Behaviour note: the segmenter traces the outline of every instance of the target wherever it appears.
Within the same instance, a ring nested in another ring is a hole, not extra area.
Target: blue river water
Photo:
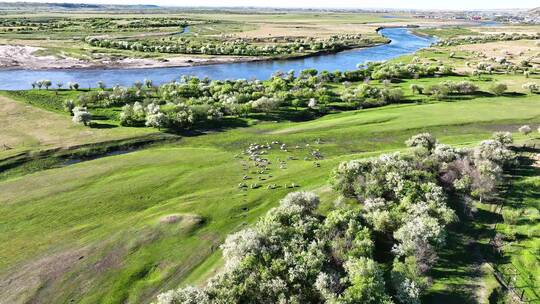
[[[436,38],[415,36],[407,28],[386,28],[380,30],[380,34],[390,39],[392,43],[373,47],[349,50],[333,54],[325,54],[311,57],[295,59],[206,65],[201,66],[183,67],[127,69],[72,69],[38,70],[10,69],[0,70],[0,90],[12,90],[29,89],[33,81],[44,79],[50,80],[54,83],[61,82],[65,84],[69,82],[78,82],[81,88],[96,87],[97,81],[102,81],[109,86],[118,85],[127,86],[131,85],[136,81],[141,81],[145,79],[151,79],[155,85],[179,79],[183,75],[190,75],[215,79],[267,79],[276,71],[286,72],[290,70],[298,71],[309,68],[314,68],[320,71],[325,70],[332,71],[339,70],[344,71],[354,69],[357,65],[372,61],[381,61],[412,53],[422,48],[430,46]]]

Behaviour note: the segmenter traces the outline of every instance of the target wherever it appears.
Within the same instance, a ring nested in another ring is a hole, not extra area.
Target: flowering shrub
[[[511,133],[494,133],[493,139],[484,141],[477,147],[471,150],[454,148],[440,144],[429,132],[412,136],[406,143],[412,150],[410,155],[396,153],[368,159],[341,163],[335,170],[332,177],[333,188],[343,195],[355,199],[364,206],[362,216],[373,230],[386,234],[388,239],[394,239],[392,251],[395,256],[394,268],[392,274],[396,297],[401,303],[419,303],[419,297],[428,286],[425,275],[437,260],[437,249],[444,245],[447,225],[457,220],[455,213],[447,203],[447,193],[454,192],[462,195],[482,198],[494,193],[502,172],[502,168],[511,164],[515,154],[507,146],[512,143]]]
[[[312,193],[298,192],[289,194],[280,202],[280,206],[273,209],[252,228],[245,229],[228,237],[222,247],[225,264],[224,271],[212,279],[206,287],[202,288],[187,287],[161,294],[158,298],[158,304],[181,303],[242,303],[320,303],[324,302],[341,303],[393,303],[386,291],[382,268],[372,258],[373,244],[370,231],[364,224],[358,210],[338,210],[331,212],[325,219],[315,214],[320,199]]]

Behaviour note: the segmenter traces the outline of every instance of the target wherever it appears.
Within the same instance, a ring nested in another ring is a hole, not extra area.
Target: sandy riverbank
[[[353,47],[348,47],[335,51],[330,51],[326,50],[308,53],[274,57],[231,56],[207,56],[203,57],[191,56],[174,56],[163,59],[126,58],[122,59],[97,59],[90,61],[67,57],[45,56],[38,56],[33,53],[44,48],[14,45],[0,45],[0,69],[56,70],[67,69],[125,69],[148,68],[175,67],[182,67],[228,63],[295,59],[304,58],[354,49],[373,47],[385,44],[391,42],[388,39],[386,42],[363,46]]]
[[[170,57],[164,60],[136,58],[113,59],[115,58],[99,59],[90,61],[67,57],[47,56],[36,56],[35,52],[42,49],[38,47],[15,45],[0,45],[0,69],[28,69],[32,70],[57,69],[74,69],[78,68],[82,69],[127,68],[145,68],[168,67],[180,67],[224,63],[243,62],[261,60],[269,59],[262,57],[218,56],[201,57],[193,56],[176,56]]]

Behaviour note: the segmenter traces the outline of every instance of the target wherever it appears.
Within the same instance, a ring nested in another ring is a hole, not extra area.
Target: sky
[[[540,0],[517,0],[513,1],[503,0],[448,0],[444,1],[426,0],[334,0],[330,1],[326,0],[221,0],[152,0],[85,0],[81,1],[77,0],[34,0],[21,2],[58,2],[81,3],[122,4],[152,4],[170,6],[245,6],[268,7],[323,8],[386,8],[409,9],[452,9],[463,10],[486,9],[525,8],[532,8],[540,6]],[[0,0],[8,2],[17,2],[21,0]]]

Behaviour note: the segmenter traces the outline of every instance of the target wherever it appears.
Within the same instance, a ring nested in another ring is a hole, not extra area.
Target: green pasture
[[[0,255],[0,272],[3,278],[9,278],[13,285],[0,291],[7,299],[15,301],[31,300],[51,302],[110,303],[133,303],[150,301],[156,293],[184,283],[200,283],[220,266],[218,246],[227,234],[251,223],[270,208],[287,192],[299,190],[314,190],[322,194],[324,199],[323,209],[330,207],[336,196],[326,185],[330,171],[341,161],[404,149],[403,141],[413,134],[430,131],[443,142],[460,145],[471,145],[487,137],[495,130],[515,130],[524,123],[540,124],[538,98],[525,95],[520,97],[480,97],[470,100],[397,105],[380,108],[333,114],[308,122],[284,122],[260,121],[254,125],[198,135],[185,136],[177,143],[94,160],[10,178],[0,182],[0,225],[2,229]],[[276,144],[267,156],[273,163],[271,171],[261,176],[242,152],[251,143],[264,143],[273,141],[285,142],[291,152],[280,151]],[[312,159],[305,160],[313,149],[319,149],[324,157],[317,167]],[[452,272],[440,275],[439,280],[461,280],[458,274]],[[238,185],[243,182],[261,185],[258,189],[241,190]],[[165,223],[164,216],[174,215],[179,219],[172,223]],[[286,168],[279,168],[278,159],[287,162]],[[267,189],[268,184],[276,184],[277,189]],[[242,180],[245,175],[252,179]]]

